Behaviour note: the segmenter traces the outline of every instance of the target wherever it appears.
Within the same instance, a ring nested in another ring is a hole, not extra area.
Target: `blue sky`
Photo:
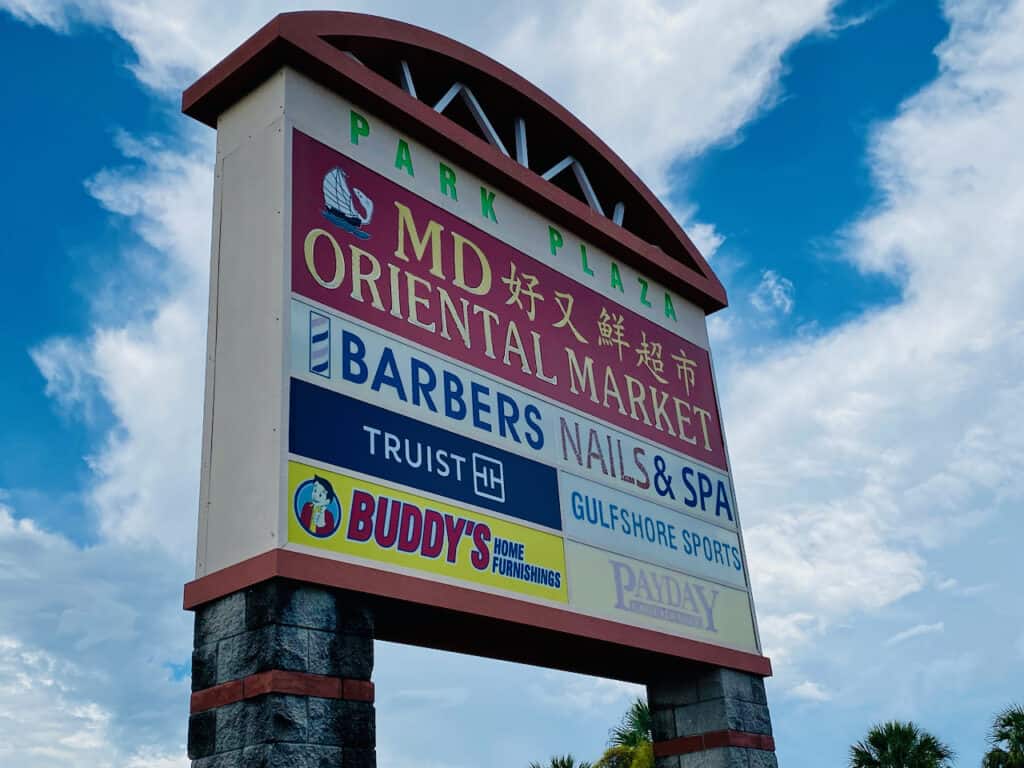
[[[768,689],[782,766],[843,765],[848,745],[880,718],[912,718],[955,746],[962,766],[979,764],[988,718],[1024,690],[1024,612],[1014,566],[1024,498],[1024,292],[1024,165],[1014,127],[1024,122],[1024,4],[1005,2],[863,2],[723,0],[668,4],[646,0],[555,8],[527,0],[511,24],[498,7],[375,2],[372,11],[422,24],[470,43],[524,73],[588,122],[668,201],[724,279],[732,305],[712,319],[713,343],[763,639],[777,669]],[[8,110],[0,128],[8,148],[0,195],[6,221],[0,343],[5,362],[0,417],[0,764],[182,767],[191,625],[179,602],[193,560],[212,179],[212,133],[176,113],[180,90],[284,6],[258,2],[224,12],[219,5],[0,0],[0,57],[10,75],[0,85]],[[617,683],[396,646],[382,646],[376,671],[380,765],[519,766],[559,751],[593,758],[636,689]],[[435,739],[450,722],[465,723],[462,739]]]

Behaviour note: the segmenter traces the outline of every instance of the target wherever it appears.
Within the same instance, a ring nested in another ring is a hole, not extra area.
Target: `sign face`
[[[286,320],[287,406],[286,496],[281,501],[288,549],[581,616],[759,654],[743,548],[706,340],[684,332],[685,301],[584,245],[570,249],[568,234],[388,127],[353,110],[351,141],[327,144],[291,128],[291,200]]]

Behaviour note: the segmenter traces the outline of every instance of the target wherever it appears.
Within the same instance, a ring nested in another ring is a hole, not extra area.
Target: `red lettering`
[[[459,543],[464,532],[467,522],[464,518],[455,518],[449,514],[445,514],[445,527],[447,542],[447,551],[446,560],[450,563],[456,563]]]
[[[371,537],[373,525],[373,509],[375,500],[372,494],[354,488],[350,508],[350,518],[347,536],[350,540],[360,542],[368,541]]]
[[[641,458],[645,456],[645,452],[644,448],[638,446],[634,448],[633,455],[634,461],[642,476],[642,481],[635,482],[638,488],[645,489],[650,488],[650,478],[647,470]]]
[[[473,538],[474,550],[471,555],[471,564],[478,570],[486,570],[490,561],[490,554],[489,543],[491,539],[491,532],[488,525],[481,523],[477,523],[474,527],[472,538]]]
[[[424,511],[424,525],[422,551],[424,556],[432,559],[438,557],[443,549],[444,541],[444,521],[442,515],[438,512],[429,508]]]
[[[408,503],[404,503],[402,508],[398,542],[398,551],[412,553],[420,547],[423,529],[423,522],[420,509],[415,505]]]
[[[395,500],[390,500],[384,496],[380,496],[377,502],[377,511],[375,523],[375,539],[378,545],[384,548],[390,548],[394,546],[398,535],[399,520],[402,502]],[[390,501],[390,515],[386,512]]]

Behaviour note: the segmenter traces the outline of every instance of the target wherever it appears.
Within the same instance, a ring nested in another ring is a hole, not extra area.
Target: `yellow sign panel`
[[[574,610],[627,624],[646,627],[658,631],[746,651],[757,652],[751,609],[747,593],[567,540],[566,554],[571,577],[571,606]]]
[[[291,461],[289,465],[290,509],[288,535],[289,543],[320,549],[557,602],[568,602],[563,538],[387,486]]]

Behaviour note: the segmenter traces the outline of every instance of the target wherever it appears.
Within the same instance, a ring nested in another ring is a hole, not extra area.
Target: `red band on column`
[[[773,737],[767,735],[729,730],[723,730],[686,737],[682,737],[653,743],[653,749],[655,757],[663,757],[693,753],[715,748],[734,747],[754,749],[774,752],[775,746]]]
[[[194,714],[203,711],[263,695],[274,693],[367,702],[372,703],[374,699],[374,684],[370,681],[339,678],[292,671],[273,670],[248,676],[240,680],[231,681],[191,693],[190,712]]]

